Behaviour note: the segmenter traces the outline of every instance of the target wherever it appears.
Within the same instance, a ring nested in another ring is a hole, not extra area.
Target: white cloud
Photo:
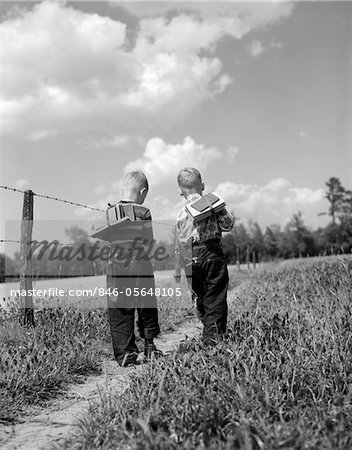
[[[295,200],[298,204],[301,204],[307,206],[316,204],[326,197],[323,189],[311,190],[313,189],[307,188],[291,188],[290,190]]]
[[[151,187],[151,191],[147,198],[147,202],[154,212],[153,217],[168,220],[174,220],[176,213],[183,203],[181,199],[176,205],[169,200],[164,194],[165,185],[173,185],[175,193],[177,189],[177,174],[183,167],[192,166],[196,167],[203,172],[212,164],[216,161],[226,156],[213,146],[208,148],[201,144],[196,143],[191,137],[186,137],[183,143],[177,144],[166,143],[163,139],[156,137],[149,140],[146,145],[145,150],[141,158],[136,159],[125,166],[124,173],[133,170],[140,169],[144,171],[150,181]],[[121,179],[105,184],[99,185],[94,192],[101,197],[96,203],[90,206],[105,209],[108,202],[114,203],[120,198],[121,190]],[[238,149],[234,148],[227,149],[226,158],[237,156]],[[83,215],[88,213],[83,211],[78,214]]]
[[[239,17],[239,21],[248,24],[248,26],[269,23],[282,17],[287,17],[291,12],[294,5],[292,1],[275,1],[261,0],[257,3],[250,0],[239,1],[203,0],[189,2],[183,1],[165,0],[161,2],[151,2],[148,0],[142,0],[141,2],[129,1],[127,0],[122,3],[113,1],[109,3],[114,6],[122,7],[134,16],[142,18],[147,17],[158,17],[166,15],[173,15],[179,13],[192,13],[206,19],[220,17]]]
[[[307,187],[299,188],[291,186],[290,182],[282,178],[278,178],[270,181],[267,185],[263,186],[244,184],[237,184],[229,181],[220,183],[216,189],[227,203],[229,210],[233,210],[236,215],[244,219],[255,219],[262,225],[269,225],[273,223],[285,224],[293,215],[299,211],[303,213],[308,225],[315,226],[319,225],[319,220],[316,215],[324,208],[324,189],[318,189],[315,190]]]
[[[94,149],[110,148],[114,148],[118,149],[125,146],[132,141],[142,142],[140,137],[134,137],[127,135],[114,135],[112,136],[104,136],[96,138],[85,138],[80,140],[80,144],[85,148]]]
[[[128,164],[124,169],[125,173],[138,168],[142,169],[146,174],[148,178],[153,179],[153,184],[158,184],[164,181],[170,177],[174,177],[176,182],[176,177],[179,170],[187,166],[194,166],[203,171],[210,163],[222,157],[221,153],[216,147],[206,148],[202,144],[198,144],[190,137],[185,137],[183,144],[172,144],[166,143],[162,138],[154,138],[149,140],[144,153],[142,157]]]
[[[261,55],[265,50],[265,48],[262,42],[258,40],[253,40],[249,46],[248,47],[249,54],[250,53],[253,57],[257,57]]]
[[[255,4],[206,4],[196,8],[196,14],[180,14],[171,18],[157,17],[141,19],[136,30],[129,30],[136,34],[136,41],[130,40],[126,24],[105,16],[84,12],[62,3],[45,1],[36,4],[31,8],[8,16],[2,23],[3,53],[2,59],[3,81],[3,132],[21,134],[33,139],[39,139],[55,132],[83,128],[109,129],[112,134],[126,135],[157,127],[164,127],[188,116],[205,101],[213,98],[223,92],[232,81],[224,71],[222,61],[213,54],[221,40],[227,36],[239,39],[251,31],[276,22],[291,13],[292,5],[285,3]],[[134,8],[131,3],[126,8]]]
[[[273,38],[270,43],[270,47],[274,49],[279,49],[277,50],[284,48],[284,44],[283,43],[279,41],[274,38]]]
[[[283,48],[283,44],[275,39],[272,39],[270,43],[266,45],[261,41],[254,39],[247,47],[247,49],[251,56],[255,58],[259,57],[259,56],[265,52],[270,49],[274,49],[278,50]]]
[[[290,184],[289,181],[283,178],[278,178],[271,180],[266,186],[267,189],[271,191],[276,192],[289,188]]]

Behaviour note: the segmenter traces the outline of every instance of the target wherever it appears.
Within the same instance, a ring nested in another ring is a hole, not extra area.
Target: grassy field
[[[213,348],[204,348],[197,340],[186,343],[173,355],[149,365],[141,375],[133,379],[129,389],[120,397],[102,396],[100,402],[93,404],[88,414],[81,420],[77,433],[61,444],[59,448],[74,449],[216,449],[352,449],[352,260],[347,258],[328,258],[317,260],[296,261],[282,264],[254,277],[232,296],[229,323],[230,328],[228,337]]]
[[[68,382],[81,381],[89,374],[102,372],[102,359],[113,358],[111,349],[109,328],[103,299],[78,299],[75,305],[71,298],[68,304],[65,299],[48,298],[36,301],[36,306],[42,309],[35,314],[36,328],[27,330],[20,326],[18,319],[18,310],[14,308],[0,311],[0,423],[10,423],[16,421],[29,405],[40,405],[60,392]],[[184,278],[180,285],[175,283],[171,272],[160,272],[155,274],[157,286],[167,288],[182,287],[183,297],[167,296],[159,297],[159,316],[162,332],[170,331],[189,318],[195,316]],[[80,279],[61,280],[66,286],[85,286],[83,281],[87,280],[87,287],[94,287],[94,280]],[[101,276],[96,282],[102,284]],[[240,283],[240,277],[236,276],[236,280]],[[51,281],[51,287],[55,282]]]

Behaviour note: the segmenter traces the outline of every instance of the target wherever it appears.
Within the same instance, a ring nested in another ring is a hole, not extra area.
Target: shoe
[[[144,355],[149,361],[152,357],[158,357],[163,356],[163,352],[156,348],[157,347],[153,344],[145,344],[144,351]]]

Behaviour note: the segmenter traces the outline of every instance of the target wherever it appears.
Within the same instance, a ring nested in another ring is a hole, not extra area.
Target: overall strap
[[[127,216],[131,221],[135,221],[135,213],[134,204],[130,203],[125,203],[127,204],[123,204],[122,208],[126,218]]]
[[[137,214],[140,213],[145,214],[148,210],[149,209],[141,205],[134,203],[119,203],[121,210],[122,217],[126,217],[132,221],[132,222],[136,220],[136,218],[141,217]]]

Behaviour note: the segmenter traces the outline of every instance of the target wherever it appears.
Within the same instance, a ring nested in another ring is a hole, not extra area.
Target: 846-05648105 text
[[[151,288],[147,289],[138,287],[121,289],[115,288],[105,288],[96,286],[95,288],[87,289],[61,289],[57,288],[39,289],[31,289],[27,291],[25,290],[15,289],[11,290],[10,294],[11,296],[48,297],[67,297],[65,296],[74,297],[102,297],[107,295],[111,295],[115,296],[124,295],[127,297],[143,297],[148,296],[167,297],[176,296],[178,297],[182,295],[181,288]]]

